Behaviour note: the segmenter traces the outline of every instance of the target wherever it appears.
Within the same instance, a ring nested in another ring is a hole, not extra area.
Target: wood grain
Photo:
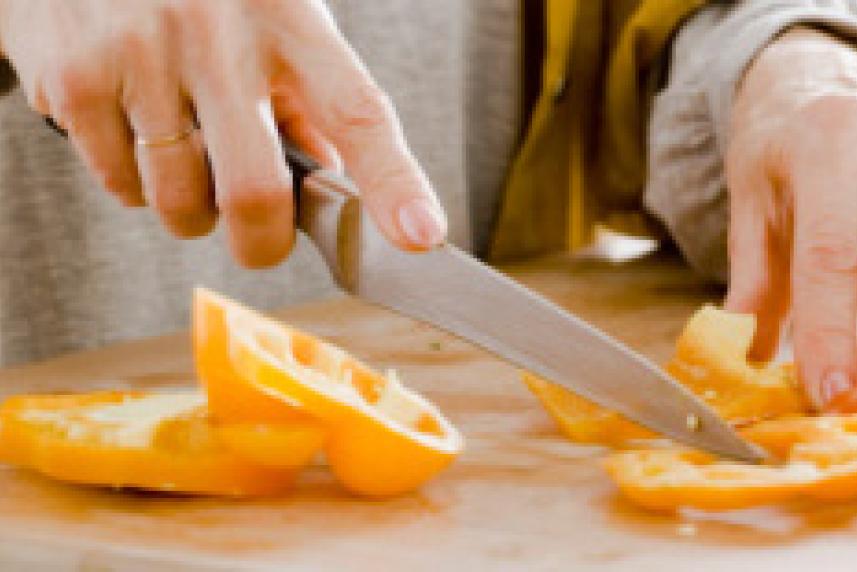
[[[468,450],[452,468],[417,494],[382,502],[357,499],[344,494],[321,467],[308,472],[292,496],[246,502],[121,493],[63,485],[26,472],[0,466],[0,570],[233,570],[237,569],[388,570],[723,570],[728,568],[764,570],[851,569],[849,559],[857,557],[855,506],[793,507],[738,512],[719,516],[695,513],[675,517],[644,514],[621,501],[599,467],[600,449],[573,445],[563,440],[512,368],[456,339],[346,297],[281,312],[290,322],[335,341],[379,367],[396,367],[407,382],[436,401],[462,429],[468,440]],[[512,274],[657,360],[665,360],[686,317],[701,303],[721,294],[698,283],[676,260],[657,258],[618,267],[553,258],[508,268]],[[174,386],[192,383],[192,366],[186,334],[110,347],[0,372],[0,396],[26,392]]]

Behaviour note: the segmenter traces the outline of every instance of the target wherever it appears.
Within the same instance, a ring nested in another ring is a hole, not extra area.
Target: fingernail
[[[827,374],[823,379],[821,385],[821,391],[822,405],[828,405],[838,396],[851,390],[852,384],[849,377],[845,372],[839,371],[835,371]]]
[[[414,198],[400,206],[397,215],[400,229],[409,241],[416,246],[429,247],[441,243],[444,239],[446,231],[446,224],[442,214],[437,207],[428,200],[423,198]]]

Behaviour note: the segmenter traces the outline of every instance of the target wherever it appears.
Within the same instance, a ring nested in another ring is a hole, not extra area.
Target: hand
[[[129,206],[148,203],[158,211],[166,227],[181,238],[207,234],[222,213],[235,257],[246,266],[268,266],[286,257],[294,242],[291,175],[283,157],[277,128],[328,166],[343,165],[364,193],[364,202],[383,233],[401,248],[424,249],[442,241],[447,228],[444,214],[427,178],[406,146],[396,112],[337,29],[322,0],[237,0],[223,3],[206,0],[154,0],[131,2],[108,0],[0,0],[0,45],[16,71],[31,106],[66,129],[77,151],[100,183]],[[196,116],[201,130],[164,147],[141,145],[139,139],[157,139],[186,132]]]
[[[857,50],[821,32],[797,28],[785,34],[764,50],[749,69],[735,101],[726,165],[730,200],[730,284],[726,305],[730,310],[754,313],[760,322],[751,357],[766,360],[775,351],[783,324],[791,313],[795,355],[799,378],[811,400],[821,410],[857,410],[857,242]]]

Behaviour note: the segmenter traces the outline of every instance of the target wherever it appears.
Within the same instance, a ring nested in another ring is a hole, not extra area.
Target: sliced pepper
[[[327,433],[317,422],[293,422],[288,423],[270,424],[231,423],[215,425],[218,438],[230,449],[250,460],[261,465],[275,467],[302,467],[308,465],[323,447]]]
[[[750,363],[747,357],[755,334],[756,322],[755,316],[728,312],[707,304],[693,315],[677,341],[675,355],[666,366],[667,370],[692,391],[710,403],[725,418],[743,426],[762,419],[809,412],[809,405],[796,380],[793,365],[789,363]]]
[[[691,318],[677,342],[675,354],[665,368],[680,382],[711,405],[725,418],[741,427],[759,420],[808,411],[808,405],[795,380],[792,364],[753,364],[748,362],[747,356],[755,330],[755,317],[748,315],[732,314],[711,306],[704,306]],[[574,441],[624,447],[636,440],[653,437],[652,433],[617,413],[606,409],[557,385],[524,372],[523,380],[556,421],[565,435]]]
[[[651,438],[654,434],[616,412],[600,406],[560,386],[524,371],[523,376],[524,382],[545,408],[558,425],[563,434],[569,439],[576,442],[598,444],[616,447],[623,447],[633,440]]]
[[[763,421],[743,431],[743,436],[767,449],[775,460],[769,465],[751,465],[720,460],[700,452],[677,449],[627,451],[613,454],[606,459],[606,468],[624,495],[637,505],[654,510],[674,510],[683,506],[712,510],[737,509],[803,498],[819,501],[840,501],[857,499],[857,415],[844,416],[796,417]]]
[[[394,375],[382,376],[338,348],[288,326],[262,316],[224,297],[198,288],[195,294],[194,313],[194,343],[198,374],[208,392],[210,407],[217,418],[227,423],[253,423],[261,419],[271,422],[308,414],[322,422],[329,432],[325,447],[328,463],[340,482],[351,491],[368,496],[388,496],[413,490],[445,468],[463,449],[463,438],[435,406],[400,384]]]
[[[751,465],[728,462],[703,453],[674,447],[620,452],[610,455],[605,462],[608,472],[628,499],[644,508],[666,511],[689,507],[712,510],[735,509],[782,502],[800,498],[818,501],[857,500],[857,416],[807,416],[808,404],[796,383],[792,364],[756,364],[748,362],[747,355],[755,330],[755,319],[751,316],[731,314],[707,305],[693,316],[678,340],[675,355],[666,367],[677,379],[716,408],[723,416],[742,428],[743,436],[767,449],[774,461],[765,465]],[[573,439],[625,446],[630,439],[639,439],[643,430],[625,419],[547,382],[525,375],[525,381],[559,423],[565,434]]]
[[[290,464],[284,461],[284,452],[279,452],[280,466],[275,467],[259,463],[233,450],[222,439],[217,425],[211,422],[207,413],[204,395],[198,392],[101,392],[81,395],[26,395],[9,398],[0,407],[0,461],[32,469],[51,477],[68,482],[121,488],[125,487],[177,493],[236,496],[269,495],[287,490],[292,484],[298,467],[306,463],[311,453],[307,452],[317,440],[293,450]]]

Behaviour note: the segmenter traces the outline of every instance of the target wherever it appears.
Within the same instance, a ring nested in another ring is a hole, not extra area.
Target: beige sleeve
[[[651,113],[648,140],[648,178],[643,201],[648,211],[663,222],[690,264],[704,275],[722,282],[726,282],[728,270],[726,243],[728,223],[728,196],[724,175],[723,156],[729,140],[730,113],[736,85],[754,56],[780,33],[795,25],[813,25],[849,38],[857,38],[857,0],[784,0],[758,1],[749,0],[742,2],[714,2],[691,18],[679,32],[673,45],[667,84],[656,97]]]

